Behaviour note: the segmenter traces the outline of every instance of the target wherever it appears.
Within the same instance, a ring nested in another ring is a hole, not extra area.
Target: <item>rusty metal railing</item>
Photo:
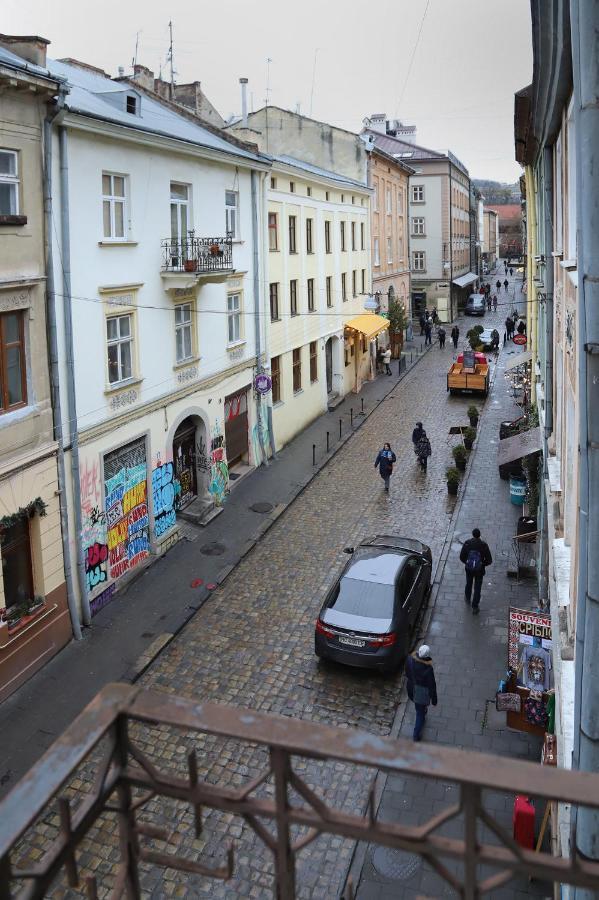
[[[64,872],[70,887],[79,885],[78,849],[101,815],[112,812],[118,821],[119,865],[111,897],[140,897],[140,864],[153,865],[193,875],[228,880],[235,867],[234,846],[227,847],[222,865],[212,868],[191,857],[148,848],[146,840],[169,840],[165,830],[140,819],[148,804],[168,798],[191,806],[195,835],[203,833],[205,808],[241,817],[273,854],[276,897],[286,900],[296,897],[296,855],[320,835],[329,834],[417,853],[463,898],[479,898],[520,874],[552,882],[599,888],[599,864],[576,856],[568,859],[522,849],[484,806],[483,791],[520,793],[557,802],[599,808],[599,775],[553,769],[532,763],[384,737],[211,703],[202,703],[114,683],[105,687],[0,805],[0,899],[45,897],[55,879]],[[297,759],[336,762],[414,778],[456,783],[460,800],[419,826],[377,820],[372,790],[365,815],[334,808],[298,774]],[[163,772],[140,746],[135,733],[140,726],[151,728],[169,726],[190,736],[215,736],[262,748],[267,763],[257,776],[234,788],[201,779],[195,749],[187,755],[185,778],[171,769]],[[21,865],[23,841],[53,798],[57,799],[60,826],[41,859]],[[72,800],[61,794],[74,772],[102,746],[105,750],[89,792]],[[83,887],[88,898],[98,897],[96,877],[88,874]],[[444,824],[460,821],[460,837],[441,834]],[[494,843],[479,839],[480,825],[493,834]],[[455,873],[455,861],[460,863],[461,875]]]

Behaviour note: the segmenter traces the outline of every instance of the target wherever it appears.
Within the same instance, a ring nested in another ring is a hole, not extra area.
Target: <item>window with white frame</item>
[[[374,177],[373,184],[372,207],[374,212],[378,212],[378,179]]]
[[[392,198],[391,187],[388,186],[386,189],[386,213],[391,215],[392,211]]]
[[[18,154],[14,151],[1,149],[0,152],[0,216],[15,216],[19,215],[19,185]]]
[[[412,267],[414,271],[425,271],[426,267],[426,255],[424,251],[413,251],[412,256]]]
[[[105,240],[125,240],[126,236],[127,215],[126,204],[126,176],[108,173],[102,173],[103,228],[103,235]]]
[[[425,197],[424,194],[424,185],[412,185],[412,202],[424,202]]]
[[[364,222],[360,222],[360,249],[363,250],[365,249],[365,227]]]
[[[225,194],[226,228],[226,234],[234,240],[238,239],[238,192],[227,190]]]
[[[108,379],[110,384],[116,384],[130,379],[133,375],[133,314],[128,314],[106,318],[107,338]]]
[[[231,344],[241,341],[241,295],[238,293],[227,295],[228,338],[228,343]]]
[[[187,240],[189,228],[189,200],[190,190],[189,185],[171,182],[170,189],[171,239],[173,243],[183,242]],[[185,255],[184,251],[186,247],[182,247],[182,255]]]
[[[387,261],[389,265],[393,262],[392,239],[393,238],[389,237],[387,239]]]
[[[425,217],[413,217],[412,220],[412,236],[425,236]]]
[[[373,262],[374,266],[380,266],[380,259],[379,238],[375,236],[374,241],[374,260]]]
[[[193,354],[192,325],[192,303],[180,304],[175,307],[175,329],[176,351],[176,360],[177,364],[181,363],[192,358]]]

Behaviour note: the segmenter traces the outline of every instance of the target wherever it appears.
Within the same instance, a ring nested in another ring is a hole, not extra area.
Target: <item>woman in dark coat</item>
[[[396,456],[391,449],[390,445],[388,442],[384,444],[383,449],[378,452],[374,466],[379,468],[379,473],[384,482],[384,490],[389,493],[389,484],[391,475],[393,471],[393,465],[396,461]]]
[[[416,718],[413,735],[414,741],[420,741],[426,717],[428,706],[432,703],[435,707],[437,703],[437,696],[436,683],[429,645],[423,644],[407,658],[405,669],[407,681],[407,690],[409,699],[414,703],[416,711]]]

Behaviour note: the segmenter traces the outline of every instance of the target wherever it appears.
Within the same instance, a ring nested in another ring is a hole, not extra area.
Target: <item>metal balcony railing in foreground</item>
[[[196,237],[192,230],[187,237],[177,239],[173,238],[161,240],[162,260],[162,271],[176,273],[204,274],[213,272],[217,273],[224,270],[232,270],[233,266],[232,247],[232,234],[225,237]]]
[[[272,853],[274,860],[274,894],[283,900],[296,897],[296,857],[317,837],[328,834],[417,853],[463,898],[479,898],[518,875],[599,889],[599,864],[577,857],[569,859],[521,849],[483,803],[483,791],[515,793],[599,809],[599,775],[559,770],[532,763],[405,741],[217,704],[199,702],[119,684],[104,688],[0,805],[0,899],[48,897],[56,880],[65,877],[70,888],[79,885],[80,847],[101,818],[111,813],[117,821],[119,859],[110,897],[141,897],[140,868],[150,865],[181,872],[185,878],[203,877],[227,880],[233,876],[236,863],[234,846],[222,847],[222,864],[213,869],[193,856],[153,849],[152,842],[169,841],[166,831],[143,818],[151,804],[177,802],[191,809],[190,830],[199,836],[213,810],[240,817]],[[418,826],[380,821],[375,817],[373,790],[365,814],[349,813],[334,807],[298,773],[306,761],[380,770],[393,775],[455,783],[460,800]],[[265,769],[241,785],[225,774],[226,786],[201,777],[202,761],[193,749],[186,756],[184,776],[171,768],[163,771],[141,746],[136,734],[142,727],[154,738],[165,726],[174,730],[167,747],[186,741],[228,739],[264,752]],[[21,862],[27,837],[52,799],[57,798],[58,826],[46,849]],[[64,793],[75,772],[103,746],[91,788],[79,796],[71,783],[69,800]],[[86,875],[82,889],[89,899],[107,893],[94,874]],[[457,836],[443,834],[446,824],[461,822]],[[480,832],[485,831],[493,842],[482,840]]]

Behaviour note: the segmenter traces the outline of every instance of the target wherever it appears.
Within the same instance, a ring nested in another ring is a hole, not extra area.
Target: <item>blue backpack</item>
[[[475,574],[480,574],[483,568],[482,558],[479,550],[471,549],[468,554],[465,565],[466,571]]]

